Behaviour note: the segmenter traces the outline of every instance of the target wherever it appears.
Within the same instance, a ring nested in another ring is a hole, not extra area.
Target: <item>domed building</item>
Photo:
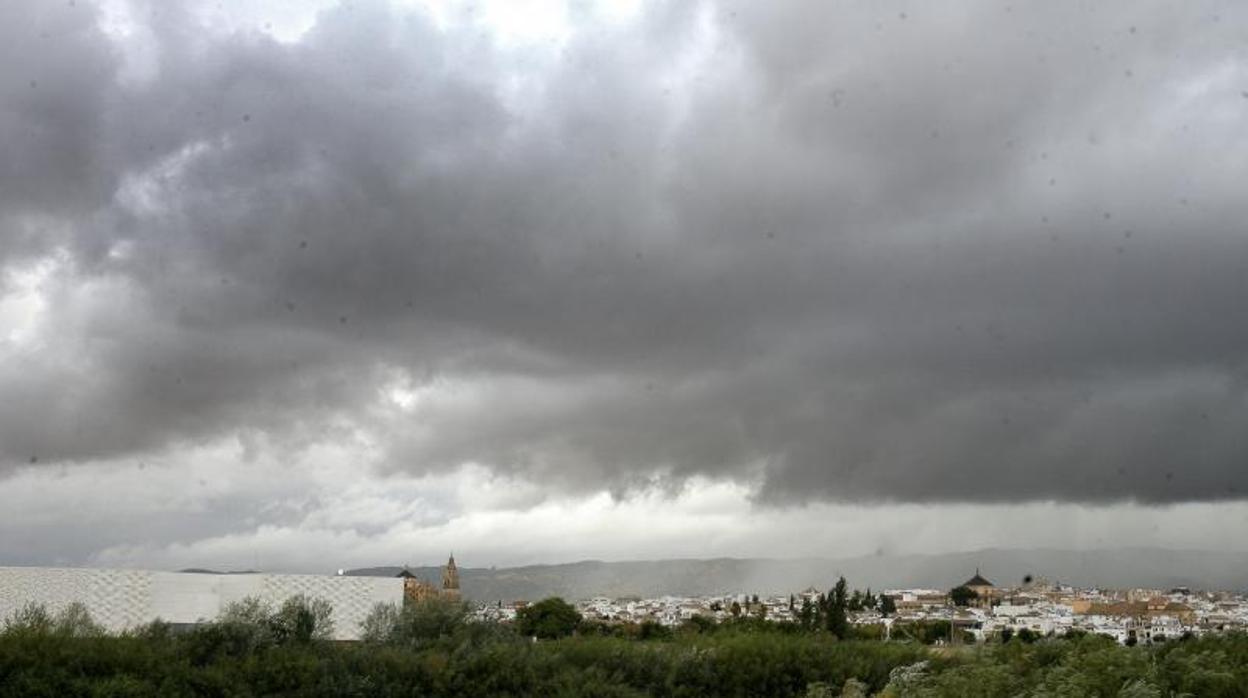
[[[991,607],[994,600],[1000,596],[1000,590],[991,582],[982,576],[978,567],[974,576],[961,585],[976,593],[977,597],[973,605],[984,608]]]

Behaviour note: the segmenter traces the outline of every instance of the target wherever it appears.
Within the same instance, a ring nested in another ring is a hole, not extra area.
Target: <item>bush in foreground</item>
[[[104,635],[83,611],[53,613],[28,607],[9,619],[0,635],[0,696],[153,695],[463,696],[468,695],[553,696],[894,696],[1242,696],[1248,693],[1248,636],[1234,634],[1127,647],[1094,635],[935,649],[914,641],[837,640],[828,632],[800,632],[743,623],[705,632],[634,633],[630,637],[582,635],[532,642],[500,624],[472,622],[460,606],[419,605],[374,613],[374,642],[342,643],[319,639],[316,605],[306,600],[274,610],[250,601],[230,610],[220,620],[184,634],[157,622],[120,637]]]

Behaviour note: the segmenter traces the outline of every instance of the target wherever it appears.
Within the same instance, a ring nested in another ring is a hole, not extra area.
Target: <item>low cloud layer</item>
[[[96,462],[75,468],[25,466],[9,477],[0,491],[0,508],[9,516],[0,532],[0,563],[181,569],[194,567],[323,573],[382,564],[441,564],[452,550],[462,565],[476,568],[597,559],[756,557],[774,558],[882,556],[1009,548],[1096,550],[1137,547],[1248,551],[1241,532],[1248,519],[1247,502],[1192,503],[1167,506],[1039,503],[858,505],[817,503],[802,507],[758,507],[748,486],[693,478],[676,492],[652,491],[617,500],[607,493],[555,495],[522,481],[498,477],[476,465],[433,476],[374,478],[354,469],[351,448],[318,448],[284,464],[264,456],[248,462],[225,444],[179,453],[179,462]]]
[[[303,33],[278,37],[259,26],[213,24],[194,2],[54,3],[28,1],[0,7],[0,346],[0,467],[59,466],[171,457],[228,438],[252,444],[258,469],[340,443],[360,444],[360,476],[432,477],[470,466],[559,495],[679,488],[688,480],[737,483],[762,502],[1194,502],[1242,498],[1248,491],[1248,230],[1248,47],[1241,34],[1248,15],[1237,3],[1004,5],[811,7],[747,2],[653,3],[624,18],[587,4],[544,37],[508,39],[467,7],[441,14],[375,0],[326,5]]]

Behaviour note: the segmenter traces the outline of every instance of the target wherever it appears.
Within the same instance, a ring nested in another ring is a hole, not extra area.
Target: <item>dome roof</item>
[[[990,587],[995,585],[981,576],[977,569],[975,575],[964,583],[963,586],[969,587],[984,586]]]

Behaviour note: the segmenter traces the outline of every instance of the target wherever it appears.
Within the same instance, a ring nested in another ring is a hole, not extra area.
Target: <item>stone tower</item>
[[[456,564],[452,553],[442,571],[442,593],[445,598],[456,600],[460,599],[460,591],[458,571]]]

